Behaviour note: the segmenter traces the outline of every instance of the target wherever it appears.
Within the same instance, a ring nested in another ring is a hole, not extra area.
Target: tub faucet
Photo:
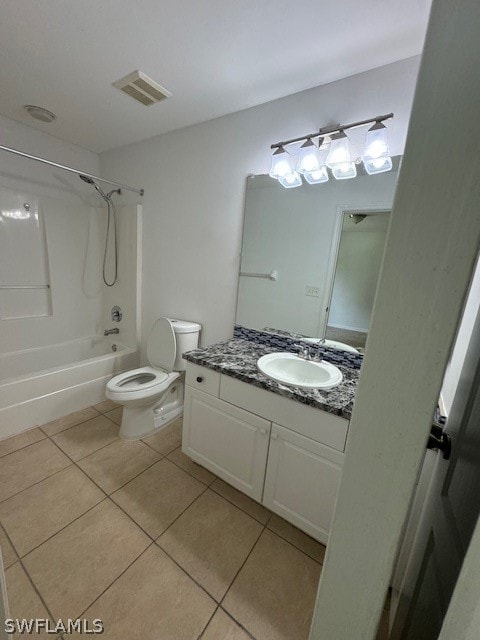
[[[111,328],[113,329],[104,330],[104,336],[107,336],[113,334],[119,334],[119,328]]]

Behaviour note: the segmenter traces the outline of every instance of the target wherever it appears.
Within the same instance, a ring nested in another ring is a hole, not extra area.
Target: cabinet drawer
[[[205,367],[190,363],[187,363],[186,376],[185,383],[192,388],[198,389],[204,392],[217,397],[219,396],[220,384],[220,373],[217,372]]]
[[[252,412],[270,421],[274,422],[325,445],[342,452],[344,451],[349,423],[346,419],[271,392],[243,382],[226,375],[221,375],[220,398],[228,402]]]
[[[327,543],[334,511],[336,496],[341,476],[341,470],[344,455],[314,441],[273,423],[271,430],[271,438],[265,482],[263,504],[310,535],[325,544]]]

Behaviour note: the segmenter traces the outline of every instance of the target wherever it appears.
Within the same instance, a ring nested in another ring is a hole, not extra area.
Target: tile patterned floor
[[[199,466],[181,452],[181,419],[144,441],[128,442],[117,437],[122,410],[109,400],[0,443],[0,545],[4,559],[11,612],[14,617],[102,618],[107,640],[306,640],[326,548]]]

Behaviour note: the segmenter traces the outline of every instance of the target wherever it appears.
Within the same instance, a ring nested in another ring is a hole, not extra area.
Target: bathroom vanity
[[[284,386],[265,376],[257,368],[258,357],[280,350],[272,346],[238,338],[184,354],[187,361],[182,451],[193,460],[211,471],[239,490],[267,507],[323,543],[327,543],[340,479],[358,369],[336,363],[344,376],[341,384],[330,390],[304,389]]]

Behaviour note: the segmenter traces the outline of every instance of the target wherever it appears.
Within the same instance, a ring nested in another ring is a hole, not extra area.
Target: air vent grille
[[[165,89],[142,72],[137,70],[125,77],[113,83],[114,86],[146,106],[156,103],[171,96],[171,93]]]

